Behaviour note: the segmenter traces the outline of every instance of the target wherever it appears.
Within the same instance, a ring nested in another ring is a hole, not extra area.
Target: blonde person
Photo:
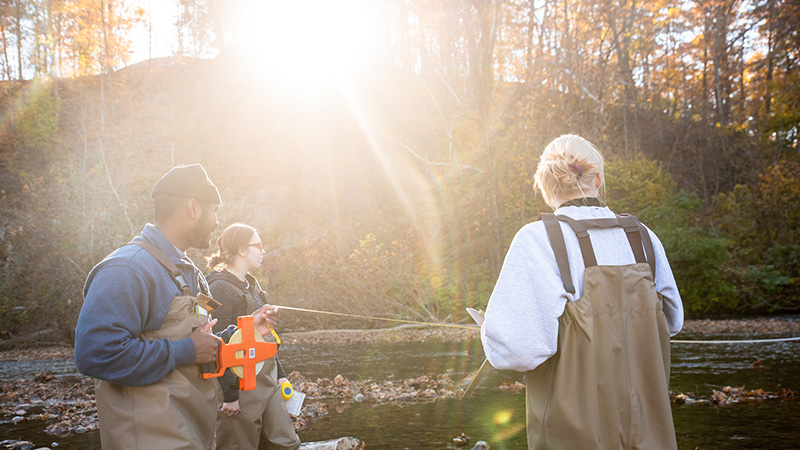
[[[287,381],[277,356],[266,361],[262,369],[257,375],[257,388],[250,391],[239,391],[236,377],[229,371],[222,377],[223,403],[218,414],[216,434],[217,449],[246,449],[295,450],[301,445],[280,392],[280,383]],[[217,241],[218,250],[208,260],[208,266],[213,270],[207,277],[213,298],[223,305],[213,314],[218,321],[215,327],[223,328],[235,323],[238,316],[245,315],[267,303],[269,297],[249,271],[260,267],[264,253],[262,241],[254,228],[241,224],[232,224],[225,229]]]
[[[495,368],[525,372],[528,448],[533,449],[673,449],[677,447],[668,394],[670,364],[669,337],[678,333],[683,325],[683,306],[664,248],[656,235],[631,216],[614,214],[598,196],[604,182],[603,157],[594,145],[577,135],[564,135],[552,141],[542,153],[535,176],[535,185],[556,215],[541,215],[542,220],[525,225],[514,237],[489,302],[481,335],[487,358]]]

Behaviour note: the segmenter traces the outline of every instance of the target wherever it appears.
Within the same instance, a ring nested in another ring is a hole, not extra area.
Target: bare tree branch
[[[413,149],[401,141],[395,138],[376,130],[371,130],[375,133],[400,145],[418,159],[428,165],[437,166],[443,166],[456,167],[462,169],[469,169],[481,172],[483,171],[481,169],[473,166],[456,163],[438,162],[430,161],[426,159],[420,155]]]

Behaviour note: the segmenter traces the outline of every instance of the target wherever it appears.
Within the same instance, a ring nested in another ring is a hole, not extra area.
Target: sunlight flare
[[[286,2],[251,0],[238,13],[239,30],[234,39],[242,44],[252,64],[285,83],[295,86],[307,86],[338,78],[344,74],[358,70],[367,58],[376,33],[377,15],[369,2],[362,0],[345,0],[334,2],[322,0],[303,0]]]
[[[504,425],[508,424],[511,420],[513,416],[513,411],[509,410],[501,410],[494,415],[493,422],[496,425]]]

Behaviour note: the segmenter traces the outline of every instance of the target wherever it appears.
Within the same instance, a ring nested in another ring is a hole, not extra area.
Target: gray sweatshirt
[[[584,264],[577,237],[568,224],[561,222],[574,286],[577,292],[572,295],[565,290],[545,228],[541,220],[526,225],[518,231],[511,244],[487,307],[485,323],[481,329],[481,338],[486,356],[493,367],[503,370],[531,371],[557,352],[558,318],[562,315],[567,301],[579,300],[583,292]],[[683,326],[684,314],[681,298],[662,244],[655,234],[648,229],[653,243],[656,261],[655,287],[664,298],[664,310],[671,336],[677,334]],[[593,229],[589,231],[598,265],[632,265],[635,260],[624,231],[619,229]],[[577,219],[615,217],[608,207],[568,206],[558,209],[554,213]]]

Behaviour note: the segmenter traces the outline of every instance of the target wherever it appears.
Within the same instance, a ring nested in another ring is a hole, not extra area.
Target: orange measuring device
[[[204,373],[203,378],[208,379],[222,376],[226,369],[230,368],[241,380],[239,384],[239,390],[252,390],[256,388],[256,375],[263,365],[263,361],[276,355],[278,350],[278,344],[265,341],[261,335],[255,332],[253,316],[239,316],[237,320],[238,329],[231,337],[227,344],[221,344],[217,349],[216,361],[214,365],[216,370],[210,373]]]

